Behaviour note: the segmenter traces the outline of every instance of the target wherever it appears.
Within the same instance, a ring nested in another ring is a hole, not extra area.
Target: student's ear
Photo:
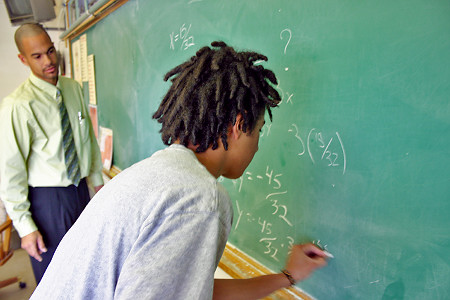
[[[24,65],[29,66],[29,65],[25,56],[20,53],[18,55],[19,60],[24,64]]]
[[[238,139],[243,132],[242,129],[243,122],[243,118],[241,114],[238,114],[236,118],[236,122],[231,126],[230,131],[230,137],[234,139]]]

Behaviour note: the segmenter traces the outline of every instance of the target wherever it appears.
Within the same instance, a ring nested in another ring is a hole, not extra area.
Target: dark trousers
[[[30,211],[39,231],[43,237],[45,245],[48,251],[41,254],[43,261],[39,262],[35,259],[30,257],[33,270],[37,284],[39,283],[46,269],[49,264],[58,245],[65,234],[75,222],[90,200],[89,192],[85,179],[82,179],[78,187],[71,185],[67,187],[29,187],[29,200],[31,204]]]

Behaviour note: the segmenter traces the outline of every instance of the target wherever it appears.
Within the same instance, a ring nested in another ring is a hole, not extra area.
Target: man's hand
[[[43,238],[39,231],[35,231],[21,238],[21,247],[26,250],[28,254],[40,262],[42,261],[41,253],[47,252],[47,248],[46,248],[44,243]]]
[[[95,193],[96,193],[105,185],[102,185],[94,187]]]

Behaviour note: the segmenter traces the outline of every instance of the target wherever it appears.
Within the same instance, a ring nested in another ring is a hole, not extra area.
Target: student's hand
[[[21,247],[25,250],[26,250],[28,254],[40,262],[42,261],[42,260],[41,254],[48,251],[47,250],[44,243],[43,238],[39,231],[35,231],[21,238]]]
[[[317,247],[312,244],[305,244],[301,245],[295,245],[293,246],[285,268],[291,275],[296,282],[306,279],[311,273],[317,269],[325,266],[327,257],[325,253]]]

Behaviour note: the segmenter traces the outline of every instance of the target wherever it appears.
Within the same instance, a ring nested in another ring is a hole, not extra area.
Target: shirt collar
[[[194,151],[185,146],[181,144],[176,144],[174,143],[169,146],[170,149],[181,150],[186,152],[190,155],[196,160],[198,160],[197,156],[195,155]]]
[[[31,73],[29,78],[33,85],[34,85],[53,98],[56,98],[57,91],[59,87],[60,80],[59,79],[56,86],[47,82],[47,81],[41,79],[36,76],[32,73]]]

